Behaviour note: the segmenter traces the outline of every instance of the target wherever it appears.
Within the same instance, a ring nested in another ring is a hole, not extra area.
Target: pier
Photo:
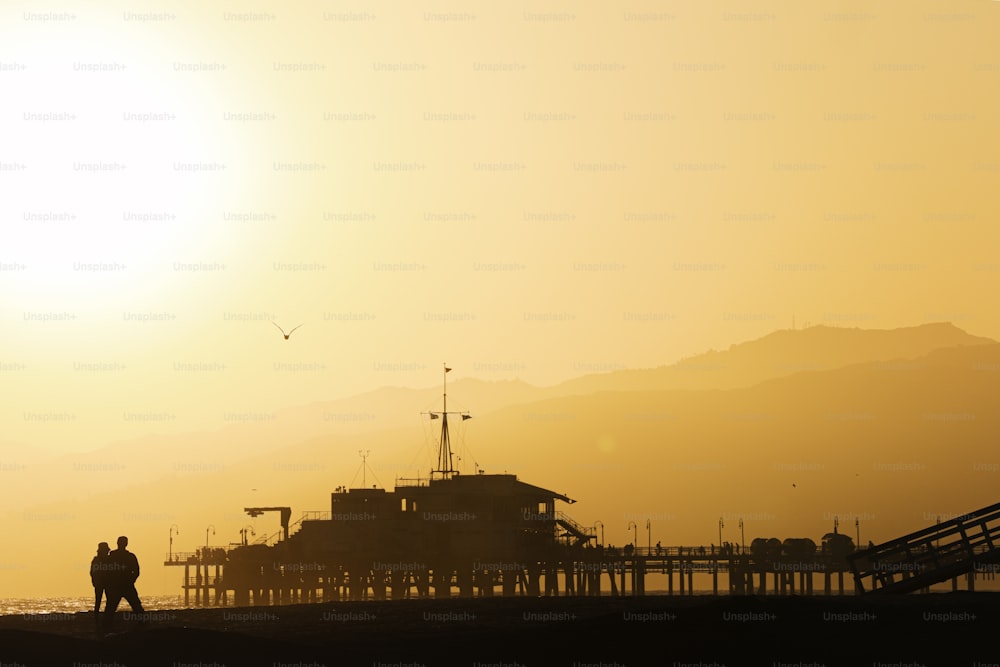
[[[419,553],[410,558],[364,558],[358,554],[308,559],[293,557],[296,536],[330,528],[328,512],[306,512],[292,526],[295,530],[286,538],[288,527],[253,544],[237,544],[168,554],[164,566],[184,568],[182,586],[187,607],[272,605],[353,600],[511,596],[645,596],[650,575],[665,577],[666,589],[659,587],[659,594],[684,596],[693,594],[776,596],[926,592],[932,584],[951,581],[952,590],[975,590],[976,579],[996,580],[1000,561],[1000,515],[1000,504],[868,549],[839,553],[821,547],[811,554],[756,553],[739,546],[595,547],[592,529],[558,530],[564,543],[552,551],[551,558],[528,561],[498,557],[462,562],[424,562]],[[550,518],[557,526],[557,513]]]
[[[809,559],[757,560],[741,549],[694,546],[619,548],[586,547],[577,549],[572,557],[526,563],[500,560],[473,562],[463,566],[453,563],[389,562],[376,560],[369,563],[340,560],[291,561],[279,557],[281,542],[272,547],[265,544],[213,547],[168,555],[163,565],[184,568],[183,587],[186,605],[205,606],[289,604],[307,602],[398,599],[435,597],[544,596],[646,596],[649,575],[666,575],[666,595],[694,595],[696,574],[703,581],[710,577],[712,595],[842,595],[855,593],[844,581],[850,581],[848,562],[820,553]]]

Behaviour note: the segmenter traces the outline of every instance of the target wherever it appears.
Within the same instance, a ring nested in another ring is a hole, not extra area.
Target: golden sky
[[[1000,183],[1000,59],[994,43],[1000,27],[1000,2],[715,2],[349,3],[95,2],[80,6],[8,1],[0,11],[0,256],[0,438],[11,461],[31,451],[79,452],[125,438],[217,428],[234,419],[393,385],[433,386],[444,360],[468,377],[548,385],[587,373],[661,365],[793,325],[889,328],[948,320],[976,335],[1000,338],[997,188]],[[286,342],[271,322],[298,329]]]
[[[994,47],[1000,3],[978,2],[725,2],[531,3],[500,7],[474,3],[300,3],[284,6],[196,2],[60,6],[8,2],[0,24],[0,80],[3,86],[0,257],[4,439],[64,449],[89,448],[118,437],[219,425],[227,411],[266,410],[395,384],[430,385],[442,359],[485,379],[514,378],[545,385],[591,371],[651,366],[804,322],[887,328],[948,319],[980,335],[1000,336],[1000,317],[991,307],[999,269],[995,228],[1000,64]],[[303,326],[287,344],[269,321]]]

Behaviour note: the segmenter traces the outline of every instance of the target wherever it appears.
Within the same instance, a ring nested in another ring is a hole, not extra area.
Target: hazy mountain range
[[[537,387],[518,381],[485,381],[466,377],[450,383],[450,409],[468,410],[478,417],[512,405],[523,405],[557,397],[592,394],[604,391],[640,391],[733,389],[800,372],[830,370],[857,363],[918,357],[938,348],[993,343],[991,339],[973,336],[946,322],[891,330],[867,330],[816,326],[801,330],[780,330],[753,341],[734,345],[725,351],[712,351],[657,368],[585,375],[551,387]],[[5,462],[42,471],[125,472],[103,478],[104,488],[144,481],[164,474],[209,471],[255,455],[275,451],[316,436],[369,433],[399,428],[411,430],[411,435],[418,434],[423,412],[441,408],[441,386],[418,389],[387,387],[340,400],[320,402],[263,414],[235,414],[226,416],[233,424],[219,430],[190,433],[179,436],[148,436],[114,443],[90,452],[41,457],[28,446],[3,445]],[[93,493],[93,486],[85,476],[51,492],[63,497]],[[33,503],[31,494],[14,492],[10,500],[14,503]]]
[[[739,542],[738,521],[744,519],[746,542],[757,536],[823,536],[838,518],[841,531],[854,535],[857,517],[863,542],[880,541],[995,501],[1000,465],[1000,416],[995,408],[1000,382],[1000,344],[940,322],[888,331],[822,327],[783,331],[658,368],[589,375],[550,387],[462,378],[449,384],[449,409],[472,411],[472,421],[453,420],[452,442],[461,471],[513,472],[525,481],[566,494],[580,502],[563,508],[583,524],[604,523],[606,541],[698,545],[718,541],[718,521],[724,519],[723,540]],[[151,437],[113,444],[97,451],[20,464],[8,454],[4,482],[6,534],[65,551],[66,570],[46,577],[44,592],[33,583],[30,549],[9,549],[0,571],[6,595],[66,594],[66,586],[87,594],[86,566],[96,543],[126,532],[146,566],[147,592],[178,592],[181,573],[159,565],[167,551],[169,526],[177,524],[174,550],[187,551],[204,544],[206,529],[213,545],[238,540],[240,528],[252,526],[259,536],[279,530],[276,514],[252,520],[241,512],[247,504],[290,505],[295,519],[304,510],[329,510],[329,493],[336,487],[361,485],[359,450],[368,453],[365,483],[393,487],[396,476],[427,475],[436,452],[438,424],[420,413],[440,409],[440,386],[421,389],[385,388],[343,400],[317,403],[275,413],[273,418],[182,437]],[[47,479],[67,480],[54,489]]]

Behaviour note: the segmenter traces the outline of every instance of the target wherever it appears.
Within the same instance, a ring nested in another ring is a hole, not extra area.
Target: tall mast
[[[443,476],[450,477],[454,471],[452,465],[452,456],[448,423],[447,400],[447,388],[446,383],[447,373],[451,370],[443,363],[443,400],[442,427],[439,448],[439,453],[438,470]]]
[[[442,426],[438,454],[437,469],[432,470],[432,478],[437,474],[442,479],[449,479],[459,473],[453,468],[453,462],[448,421],[448,414],[460,414],[463,420],[471,418],[467,412],[458,412],[448,413],[447,408],[447,373],[452,369],[443,364],[443,410],[439,412],[429,412],[431,419],[442,418]]]

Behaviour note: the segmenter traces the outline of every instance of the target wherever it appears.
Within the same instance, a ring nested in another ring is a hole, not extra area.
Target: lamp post
[[[600,546],[604,547],[604,525],[602,521],[598,520],[594,523],[595,532],[599,523],[600,524],[601,530]]]
[[[633,539],[633,546],[635,546],[637,542],[637,525],[633,520],[628,522],[627,530],[632,529],[634,534]]]
[[[173,560],[172,555],[172,548],[173,536],[175,533],[179,535],[179,527],[175,524],[171,524],[169,532],[169,537],[168,560],[171,561]]]
[[[209,544],[209,531],[211,530],[212,535],[215,535],[215,527],[213,523],[206,528],[206,537],[205,546],[207,551]]]
[[[856,531],[856,544],[855,549],[858,550],[861,548],[860,541],[860,536],[859,517],[856,517],[855,523]]]
[[[739,526],[741,534],[741,552],[745,552],[745,548],[744,525],[743,518],[739,518]]]
[[[242,537],[242,541],[243,545],[248,545],[247,534],[248,532],[251,535],[255,536],[255,532],[252,525],[248,525],[243,528],[240,531]]]
[[[721,516],[718,523],[719,531],[719,543],[720,553],[722,550],[722,530],[724,526],[723,518]]]
[[[651,522],[648,517],[646,522],[647,534],[647,553],[651,553]]]

